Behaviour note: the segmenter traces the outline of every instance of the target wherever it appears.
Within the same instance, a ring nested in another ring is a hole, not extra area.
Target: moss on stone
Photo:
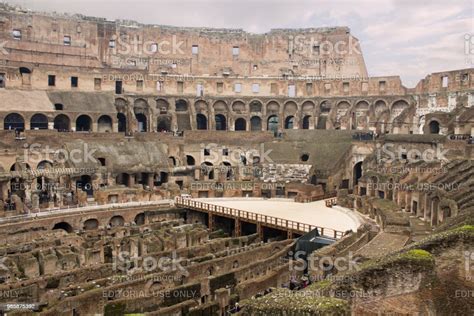
[[[259,298],[246,300],[242,302],[244,311],[252,315],[350,315],[350,309],[349,304],[345,301],[340,299],[325,297],[317,297],[311,294],[311,292],[295,292],[285,289],[275,289],[273,292]]]

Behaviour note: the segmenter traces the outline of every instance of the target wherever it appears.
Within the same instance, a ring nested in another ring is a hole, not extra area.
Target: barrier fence
[[[245,220],[259,224],[263,224],[286,230],[290,230],[299,233],[307,233],[317,228],[319,235],[327,237],[337,239],[341,238],[344,234],[344,232],[332,229],[308,224],[280,218],[251,212],[228,207],[216,205],[181,197],[175,197],[175,206],[179,207],[192,209],[200,211],[204,211],[218,215],[219,215]]]

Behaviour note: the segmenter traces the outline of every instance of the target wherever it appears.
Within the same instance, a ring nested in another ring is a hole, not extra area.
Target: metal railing
[[[179,207],[192,209],[200,211],[206,211],[218,215],[230,217],[273,226],[277,228],[289,230],[300,233],[307,233],[317,228],[319,235],[327,237],[337,239],[341,238],[344,234],[344,232],[332,229],[308,224],[280,218],[251,212],[228,207],[216,205],[194,200],[188,198],[176,197],[175,200],[175,206]]]

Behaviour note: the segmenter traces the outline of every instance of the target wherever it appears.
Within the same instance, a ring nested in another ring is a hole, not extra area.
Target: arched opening
[[[19,114],[15,113],[11,113],[6,116],[4,120],[4,130],[24,130],[25,126],[23,117]]]
[[[56,116],[54,120],[54,129],[60,132],[66,132],[70,130],[70,121],[69,117],[63,114],[59,114],[61,115]]]
[[[119,215],[116,215],[111,218],[109,222],[110,227],[117,227],[124,226],[125,221],[123,217]]]
[[[188,166],[194,166],[195,164],[195,160],[193,156],[187,155],[186,156],[186,162]]]
[[[215,122],[216,130],[225,130],[227,129],[226,122],[226,118],[225,116],[221,114],[217,114],[216,116],[215,114]]]
[[[140,213],[135,216],[134,221],[136,225],[144,225],[145,223],[145,215],[144,213]]]
[[[188,110],[188,107],[187,102],[181,99],[182,100],[177,100],[175,104],[176,108],[176,112],[184,112]]]
[[[251,131],[261,131],[262,129],[262,127],[261,118],[257,116],[253,116],[250,121],[251,125]]]
[[[262,104],[260,102],[256,101],[252,101],[250,104],[250,112],[259,113],[262,111]]]
[[[93,230],[98,228],[99,224],[98,220],[96,219],[89,219],[85,221],[83,225],[83,230]]]
[[[110,116],[106,115],[102,115],[98,120],[98,132],[112,132],[112,120]]]
[[[201,168],[202,174],[203,176],[207,176],[209,180],[213,180],[214,178],[214,171],[213,164],[209,162],[203,162],[205,163],[201,164]]]
[[[293,129],[294,125],[294,116],[288,116],[285,120],[285,129]]]
[[[86,192],[88,197],[92,197],[93,195],[93,188],[91,178],[91,176],[87,175],[82,175],[76,182],[76,189],[79,189],[85,192]]]
[[[73,232],[73,228],[72,227],[69,223],[65,222],[58,222],[60,223],[56,223],[53,227],[53,230],[57,230],[61,229],[67,232],[67,233],[71,233]]]
[[[119,113],[117,114],[118,126],[118,132],[126,132],[127,130],[127,121],[126,117],[123,113]]]
[[[353,168],[353,186],[359,185],[358,184],[358,182],[360,178],[362,175],[362,162],[359,162],[355,164]]]
[[[246,129],[246,120],[242,118],[238,118],[235,122],[235,131],[245,131]]]
[[[80,115],[76,120],[76,131],[91,131],[92,121],[90,117],[86,115]]]
[[[306,115],[305,117],[304,115],[302,127],[304,129],[309,129],[310,125],[310,121],[311,117],[310,115]]]
[[[197,114],[196,117],[197,129],[200,130],[207,130],[207,119],[205,115],[201,114]]]
[[[269,117],[267,121],[267,130],[272,131],[276,135],[278,132],[278,127],[279,121],[278,117],[279,116],[273,115]]]
[[[145,115],[141,113],[137,113],[136,115],[137,123],[138,123],[137,130],[139,132],[146,132],[147,130],[147,119],[146,115]]]
[[[438,121],[431,121],[429,124],[429,130],[430,134],[439,134],[440,130],[440,125]]]
[[[225,175],[225,179],[228,180],[232,180],[233,174],[233,172],[231,164],[228,162],[225,161],[221,163],[221,173]]]
[[[442,208],[441,215],[439,221],[442,222],[446,221],[447,219],[447,218],[451,217],[452,214],[451,209],[449,206],[446,206]]]
[[[171,118],[168,116],[159,116],[157,120],[157,131],[160,132],[170,132],[171,130]]]
[[[33,130],[39,130],[48,129],[48,119],[45,115],[41,114],[37,114],[33,115],[30,121],[30,129]]]

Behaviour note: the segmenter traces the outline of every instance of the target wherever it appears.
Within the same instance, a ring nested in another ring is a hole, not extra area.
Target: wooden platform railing
[[[287,230],[289,230],[300,233],[306,233],[318,228],[319,235],[331,238],[338,239],[342,237],[344,233],[330,228],[321,227],[308,224],[266,215],[246,211],[228,207],[202,202],[187,198],[177,197],[175,199],[175,206],[185,208],[213,213],[219,215],[237,218],[241,220],[247,220],[251,222],[260,223]]]

